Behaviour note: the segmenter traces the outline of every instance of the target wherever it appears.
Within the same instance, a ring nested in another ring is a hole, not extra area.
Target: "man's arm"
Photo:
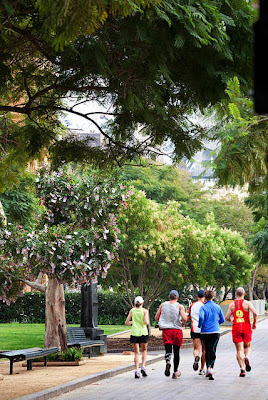
[[[232,302],[229,306],[228,310],[225,316],[225,320],[228,321],[232,322],[230,321],[232,321],[231,318],[232,315],[234,310],[234,305]]]
[[[161,314],[162,306],[163,308],[163,303],[161,304],[160,305],[155,315],[155,320],[158,321],[159,321],[159,319]]]
[[[182,324],[183,325],[186,323],[187,319],[187,318],[184,307],[183,305],[179,304],[180,316],[181,316]]]
[[[252,304],[251,302],[248,302],[249,309],[252,313],[253,314],[253,318],[252,329],[256,329],[256,324],[258,316],[258,314],[256,310]]]

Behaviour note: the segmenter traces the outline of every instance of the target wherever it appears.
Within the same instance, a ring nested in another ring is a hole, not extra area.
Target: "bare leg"
[[[193,338],[193,345],[194,349],[193,351],[194,357],[199,356],[201,344],[201,340],[199,338],[195,338],[194,340]]]
[[[134,355],[134,363],[136,371],[138,371],[139,367],[139,358],[140,354],[139,349],[139,343],[133,343]]]
[[[244,343],[244,353],[246,358],[250,358],[249,357],[251,353],[251,342],[247,343]]]
[[[243,343],[241,342],[239,343],[235,343],[236,349],[237,354],[236,355],[237,360],[239,365],[242,370],[243,368]]]
[[[148,343],[141,343],[142,359],[142,367],[145,367],[147,358],[147,351]]]

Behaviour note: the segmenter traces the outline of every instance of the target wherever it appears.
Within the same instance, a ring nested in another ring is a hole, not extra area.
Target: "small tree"
[[[80,285],[83,281],[89,284],[90,280],[96,280],[98,276],[105,277],[112,259],[116,257],[118,245],[118,230],[116,226],[117,217],[121,204],[126,205],[127,196],[124,187],[109,179],[101,178],[93,174],[89,176],[80,176],[70,171],[62,171],[50,173],[42,171],[37,180],[37,189],[46,210],[37,217],[35,231],[29,232],[20,227],[9,225],[1,231],[1,265],[0,269],[1,295],[2,300],[6,301],[15,300],[16,296],[21,294],[25,283],[33,288],[46,293],[46,308],[45,347],[57,346],[64,350],[67,346],[64,291],[64,284],[71,285]],[[46,285],[41,284],[41,279],[45,273],[49,279]]]
[[[119,223],[120,228],[118,258],[113,260],[105,284],[110,285],[121,295],[122,298],[131,308],[134,296],[138,293],[144,297],[146,307],[150,307],[157,297],[165,295],[174,286],[184,288],[190,285],[203,286],[213,286],[220,289],[223,285],[232,285],[246,281],[252,265],[252,258],[247,249],[246,243],[239,233],[220,228],[213,220],[206,225],[202,225],[188,217],[181,215],[179,202],[171,202],[166,205],[161,205],[146,198],[142,192],[135,192],[130,201],[127,209],[123,211]],[[124,299],[127,293],[128,299]]]

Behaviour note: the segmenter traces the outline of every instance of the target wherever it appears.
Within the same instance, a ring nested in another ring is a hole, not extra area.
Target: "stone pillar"
[[[81,287],[81,327],[83,327],[86,335],[89,339],[96,340],[103,340],[106,344],[102,346],[90,348],[90,356],[96,355],[107,352],[107,337],[102,329],[98,328],[98,305],[97,288],[97,284],[91,282],[90,285],[83,284]]]

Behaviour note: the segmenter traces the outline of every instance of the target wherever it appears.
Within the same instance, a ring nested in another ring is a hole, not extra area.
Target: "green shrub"
[[[77,361],[81,360],[83,352],[83,349],[80,349],[73,347],[69,348],[67,349],[69,350],[60,353],[64,361]]]

